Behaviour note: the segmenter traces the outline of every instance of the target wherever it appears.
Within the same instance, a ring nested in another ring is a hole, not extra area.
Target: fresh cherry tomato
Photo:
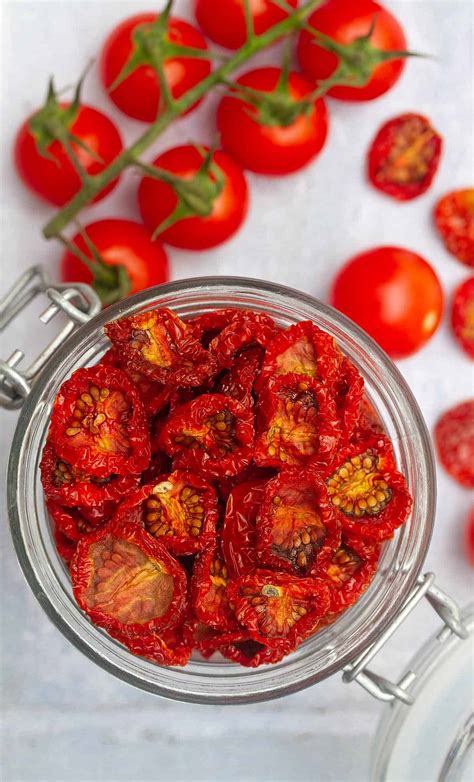
[[[311,96],[314,86],[297,72],[290,72],[285,95],[276,90],[283,75],[280,68],[266,67],[247,72],[238,78],[235,92],[223,97],[217,110],[217,124],[223,148],[244,167],[258,173],[268,175],[286,175],[306,166],[323,148],[328,130],[328,116],[323,99],[314,100]],[[261,94],[263,102],[260,108],[246,96],[245,87]],[[237,91],[240,84],[243,88],[242,92]],[[268,98],[272,104],[265,103]]]
[[[466,522],[465,531],[465,546],[466,554],[469,564],[474,568],[474,506],[470,512],[468,518]]]
[[[406,249],[395,247],[381,247],[359,254],[346,263],[335,279],[331,294],[331,303],[369,333],[392,358],[399,359],[409,356],[424,346],[438,328],[442,316],[444,299],[442,288],[434,269],[420,256]]]
[[[452,303],[451,320],[454,335],[459,344],[466,354],[472,359],[474,359],[474,276],[464,281],[455,291]]]
[[[195,11],[197,22],[207,37],[216,43],[229,49],[238,49],[246,42],[247,32],[244,5],[244,0],[196,0]],[[274,0],[250,0],[250,7],[255,35],[260,35],[287,17],[289,12],[278,6]],[[299,0],[287,0],[287,5],[296,8]]]
[[[228,240],[242,225],[248,209],[248,187],[243,173],[238,164],[221,150],[213,152],[210,170],[204,170],[205,155],[208,149],[187,145],[173,148],[163,153],[153,161],[153,165],[176,176],[182,182],[181,189],[189,179],[191,191],[184,190],[180,200],[179,186],[173,187],[170,183],[146,176],[141,180],[138,191],[138,202],[143,221],[150,230],[154,231],[171,218],[180,205],[185,205],[188,211],[160,233],[160,238],[165,242],[177,247],[194,250],[202,250],[214,247]]]
[[[60,207],[67,203],[82,187],[82,182],[60,141],[54,140],[49,143],[43,153],[39,149],[37,140],[30,125],[35,115],[33,115],[20,128],[15,139],[14,156],[17,172],[27,187],[46,201]],[[122,142],[119,132],[111,120],[101,112],[87,105],[80,105],[65,129],[73,137],[70,142],[72,150],[86,173],[92,176],[104,170],[122,151]],[[100,200],[116,186],[117,179],[109,184],[94,198],[95,202]],[[69,104],[60,104],[59,111],[66,111]]]
[[[110,299],[116,290],[117,299],[165,282],[169,279],[168,258],[158,241],[152,241],[150,232],[138,223],[129,220],[117,219],[104,219],[87,225],[82,235],[78,233],[72,241],[87,257],[94,261],[94,254],[84,237],[84,232],[105,265],[119,269],[126,276],[123,284],[119,279],[111,284]],[[91,283],[95,280],[100,294],[101,288],[100,275],[67,249],[61,260],[61,277],[66,282],[80,282]]]
[[[131,637],[145,635],[149,632],[168,629],[177,626],[185,612],[187,601],[187,578],[184,570],[178,561],[171,556],[165,547],[136,524],[118,523],[111,523],[82,538],[78,543],[71,566],[71,573],[74,595],[79,605],[98,626]]]
[[[308,17],[308,24],[340,44],[350,44],[356,40],[365,36],[373,29],[370,39],[371,46],[382,51],[403,51],[406,47],[406,40],[401,26],[392,14],[380,4],[372,0],[327,0]],[[328,93],[332,97],[349,101],[365,101],[374,99],[388,91],[400,77],[404,66],[404,59],[400,58],[378,63],[373,70],[367,83],[362,87],[340,86],[333,86]],[[299,63],[306,77],[314,82],[320,82],[330,77],[338,66],[339,60],[336,54],[319,45],[314,41],[315,35],[305,29],[300,34],[297,51]]]
[[[444,468],[455,481],[468,488],[474,488],[474,399],[470,399],[445,412],[438,420],[435,427],[434,436],[439,458]]]
[[[126,19],[113,29],[103,46],[100,65],[102,81],[114,103],[127,115],[145,122],[153,122],[157,117],[160,106],[160,89],[158,76],[147,57],[145,40],[152,46],[152,25],[158,18],[157,13],[142,13]],[[173,98],[177,99],[209,75],[211,68],[210,60],[193,57],[175,56],[165,60],[164,65],[165,78]],[[170,18],[166,41],[179,46],[207,51],[206,41],[197,29],[187,22],[180,19]],[[134,55],[137,65],[116,87],[114,85]]]
[[[428,119],[418,114],[408,113],[396,117],[382,125],[374,139],[368,153],[368,172],[369,180],[375,188],[399,201],[411,200],[425,192],[430,186],[438,168],[442,147],[442,138],[431,125]]]
[[[463,190],[455,191],[447,194],[440,199],[435,207],[434,216],[437,229],[448,251],[467,266],[474,267],[474,187]]]

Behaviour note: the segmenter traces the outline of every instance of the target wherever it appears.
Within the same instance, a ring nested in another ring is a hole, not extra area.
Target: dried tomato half
[[[257,520],[259,558],[263,564],[301,575],[311,574],[316,566],[328,560],[340,545],[341,533],[340,524],[328,496],[325,484],[313,469],[292,468],[281,473],[266,484],[263,500]]]
[[[238,624],[229,603],[228,593],[229,577],[228,569],[218,546],[213,545],[209,547],[200,554],[196,560],[191,581],[191,598],[196,617],[202,622],[209,626],[221,631],[230,631],[238,628]]]
[[[261,372],[256,386],[257,391],[261,391],[267,383],[271,384],[278,376],[291,373],[308,376],[332,384],[337,378],[342,358],[342,354],[335,341],[332,337],[309,321],[303,321],[281,332],[275,337],[267,348]]]
[[[178,625],[186,609],[187,578],[184,569],[170,554],[164,546],[136,524],[112,522],[78,541],[71,567],[71,576],[74,595],[79,605],[88,615],[95,624],[112,632],[118,632],[129,637],[164,630]]]
[[[445,412],[439,419],[435,427],[434,435],[440,461],[444,468],[454,480],[463,486],[474,489],[474,399],[470,399]]]
[[[222,550],[227,568],[232,576],[240,576],[254,569],[258,564],[256,520],[263,501],[266,480],[253,480],[241,484],[235,487],[228,496],[222,534]]]
[[[76,543],[72,541],[56,527],[53,530],[53,536],[57,552],[66,565],[69,567],[76,549]]]
[[[187,555],[195,553],[214,541],[218,516],[216,492],[206,481],[191,472],[178,470],[168,475],[163,475],[156,481],[143,486],[121,504],[116,515],[117,520],[137,523],[144,527],[149,534],[158,539],[168,549],[177,555]]]
[[[179,407],[164,425],[159,438],[160,447],[175,459],[174,464],[178,469],[188,469],[206,476],[218,478],[237,474],[250,463],[252,458],[254,434],[253,413],[235,400],[221,394],[203,394],[198,398]]]
[[[139,480],[138,476],[126,475],[112,475],[102,478],[84,473],[58,456],[52,443],[49,439],[44,448],[40,465],[41,474],[44,493],[47,498],[67,507],[86,506],[95,506],[112,501],[118,501],[135,490],[138,485]]]
[[[48,511],[54,523],[55,529],[61,532],[67,539],[76,543],[85,536],[96,530],[110,520],[111,516],[97,514],[96,518],[88,512],[86,508],[64,508],[54,502],[51,501],[47,503]]]
[[[474,187],[448,193],[439,200],[435,208],[434,215],[436,226],[447,250],[459,260],[470,267],[474,267]]]
[[[129,371],[121,360],[119,352],[115,348],[110,348],[102,357],[99,363],[104,365],[113,366],[124,370],[138,389],[147,413],[151,416],[156,414],[163,410],[169,402],[172,392],[171,388],[155,381],[139,371]]]
[[[341,429],[335,403],[327,387],[312,377],[290,373],[279,377],[261,393],[258,406],[257,433],[254,458],[257,465],[279,468],[290,467],[316,462],[325,464],[331,461],[341,436]]]
[[[231,323],[234,317],[241,311],[237,309],[228,308],[209,311],[187,321],[187,325],[191,327],[196,338],[198,338],[204,348],[208,348],[211,341],[227,326]]]
[[[218,652],[228,659],[241,665],[254,668],[264,664],[274,664],[282,659],[293,650],[290,642],[286,639],[273,640],[270,647],[266,639],[257,633],[246,630],[239,630],[231,633],[220,634],[214,637],[210,637],[200,644],[200,651],[206,657],[211,656],[214,652]]]
[[[366,395],[363,395],[359,405],[359,413],[358,424],[351,438],[353,442],[363,441],[368,437],[379,434],[384,434],[385,431],[383,423],[375,408]]]
[[[355,603],[368,586],[376,570],[381,548],[380,544],[368,544],[353,536],[343,536],[340,548],[334,553],[330,561],[316,571],[316,575],[325,580],[331,590],[331,602],[329,614],[337,614]]]
[[[124,372],[109,366],[97,365],[93,367],[79,369],[61,386],[54,403],[51,420],[50,439],[57,453],[65,462],[90,475],[106,478],[114,474],[123,475],[138,474],[148,466],[150,459],[150,443],[146,413],[138,391]]]
[[[252,392],[261,367],[263,356],[263,352],[261,348],[253,348],[246,350],[235,359],[232,366],[225,373],[220,379],[217,388],[217,392],[231,397],[247,407],[252,407],[254,403]]]
[[[257,570],[230,583],[228,589],[229,598],[239,622],[242,626],[263,637],[270,646],[283,640],[289,641],[290,650],[294,650],[301,642],[315,631],[321,618],[327,613],[330,605],[330,590],[321,579],[300,578],[286,574],[262,570]]]
[[[453,299],[451,315],[451,320],[454,336],[466,354],[472,359],[474,359],[474,276],[464,281],[455,291]]]
[[[159,633],[150,632],[143,635],[131,637],[116,631],[111,632],[111,635],[135,655],[146,658],[159,665],[172,666],[186,666],[191,656],[192,648],[183,637],[182,627],[160,631]]]
[[[198,386],[217,372],[212,356],[201,345],[194,333],[193,329],[168,309],[157,309],[120,319],[106,325],[105,330],[115,349],[119,351],[123,361],[130,373],[139,372],[159,383],[171,385]]]
[[[353,435],[360,422],[361,412],[361,404],[364,392],[364,381],[361,375],[357,369],[347,357],[344,357],[341,363],[340,374],[336,384],[335,393],[335,399],[337,412],[345,438],[349,440]]]
[[[368,172],[369,180],[375,188],[400,201],[410,200],[422,194],[429,188],[438,168],[442,147],[442,139],[426,117],[416,114],[408,113],[396,117],[382,125],[373,141],[368,154]]]
[[[412,505],[404,477],[395,469],[393,453],[387,439],[380,435],[349,446],[341,452],[336,466],[332,468],[326,480],[329,497],[338,514],[343,530],[347,533],[371,541],[381,541],[392,537],[394,530],[403,524],[408,518]]]
[[[248,311],[238,311],[232,318],[229,324],[210,342],[209,349],[216,358],[220,367],[231,367],[234,360],[244,348],[259,346],[265,348],[269,345],[274,337],[278,334],[278,330],[273,320],[264,313],[256,313]]]

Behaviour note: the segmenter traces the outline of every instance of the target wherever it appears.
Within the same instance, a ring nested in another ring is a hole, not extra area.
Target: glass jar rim
[[[238,703],[265,700],[302,689],[340,670],[376,640],[400,609],[419,573],[429,544],[434,516],[436,487],[433,457],[428,433],[416,401],[400,372],[376,343],[354,323],[331,307],[302,292],[269,282],[237,277],[201,277],[174,282],[148,289],[113,305],[79,328],[48,362],[23,407],[14,437],[8,475],[8,504],[12,534],[19,561],[28,582],[47,614],[71,642],[99,665],[132,684],[154,693],[181,700],[208,703]],[[184,317],[219,307],[238,307],[263,311],[282,321],[312,320],[333,335],[370,381],[372,392],[378,394],[387,415],[391,414],[397,433],[399,455],[405,467],[413,472],[412,483],[419,483],[410,524],[414,539],[408,539],[407,528],[401,531],[381,565],[385,578],[379,585],[378,598],[371,585],[361,600],[332,625],[322,630],[281,663],[256,669],[243,669],[232,664],[194,663],[185,669],[164,668],[134,657],[99,629],[91,625],[68,594],[40,528],[42,515],[38,492],[38,451],[44,441],[52,399],[61,382],[79,365],[83,365],[107,345],[102,328],[107,322],[153,306],[168,306]]]

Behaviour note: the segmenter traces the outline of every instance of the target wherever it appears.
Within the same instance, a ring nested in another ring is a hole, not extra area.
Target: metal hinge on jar
[[[99,312],[101,308],[100,299],[89,285],[79,283],[51,285],[45,276],[44,271],[39,265],[29,269],[14,285],[4,298],[0,301],[0,332],[25,309],[30,302],[39,295],[43,295],[49,300],[49,304],[39,317],[41,323],[48,324],[60,311],[67,316],[67,323],[61,331],[27,367],[20,366],[25,356],[23,351],[17,349],[5,360],[0,358],[0,407],[8,409],[19,409],[30,392],[32,384],[44,366],[57,349],[77,328]]]
[[[408,671],[397,684],[367,668],[368,665],[421,600],[425,597],[443,621],[444,625],[437,637],[443,643],[449,635],[455,634],[462,639],[466,639],[469,634],[462,622],[460,610],[454,600],[434,585],[435,577],[434,573],[428,573],[417,578],[417,583],[401,610],[389,626],[373,644],[351,663],[344,668],[343,681],[349,683],[355,681],[377,699],[386,702],[398,700],[410,705],[414,702],[414,698],[410,690],[417,677],[413,671]]]

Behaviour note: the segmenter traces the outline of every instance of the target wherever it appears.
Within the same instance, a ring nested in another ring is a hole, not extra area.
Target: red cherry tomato
[[[246,180],[239,166],[224,152],[217,150],[213,155],[213,162],[219,170],[222,178],[222,188],[212,201],[210,214],[206,216],[193,215],[179,220],[163,231],[160,235],[163,240],[171,245],[185,249],[200,250],[211,248],[229,239],[240,227],[246,215],[248,206],[248,190]],[[178,197],[171,184],[146,176],[141,181],[138,192],[138,200],[143,221],[152,232],[172,215],[178,204]],[[191,145],[172,148],[153,160],[153,165],[170,172],[185,180],[189,180],[197,174],[203,163],[203,152]],[[211,171],[207,178],[207,182],[214,182],[215,178]]]
[[[435,332],[440,322],[443,310],[443,292],[438,278],[432,267],[420,256],[406,249],[395,247],[380,247],[355,256],[341,270],[334,281],[331,296],[331,303],[369,333],[392,358],[397,359],[407,357],[421,348]]]
[[[465,545],[467,558],[471,566],[474,567],[474,506],[470,512],[466,523],[465,530]]]
[[[324,102],[320,99],[312,101],[313,105],[308,114],[301,114],[289,124],[285,125],[276,118],[269,124],[264,124],[264,118],[258,116],[258,109],[241,98],[228,95],[221,100],[217,114],[217,123],[223,148],[245,168],[266,175],[284,175],[295,171],[307,165],[323,148],[328,130],[328,116]],[[236,81],[239,84],[265,94],[274,92],[281,76],[281,69],[266,67],[247,72]],[[298,73],[292,72],[289,76],[289,96],[294,105],[304,100],[313,90],[314,86]]]
[[[101,58],[101,78],[113,101],[124,113],[136,119],[146,122],[153,122],[157,117],[160,99],[160,89],[157,74],[150,64],[138,65],[117,87],[111,88],[134,52],[133,37],[138,27],[149,25],[159,17],[156,13],[142,13],[126,19],[112,30],[103,47]],[[178,57],[166,60],[164,67],[166,79],[172,96],[177,99],[209,75],[211,69],[210,60],[187,57]],[[207,50],[207,44],[200,32],[190,24],[180,19],[169,18],[168,40],[178,46]]]
[[[113,219],[105,219],[89,224],[84,230],[106,265],[114,267],[121,266],[126,270],[130,281],[129,294],[166,282],[169,278],[168,260],[165,251],[158,242],[152,241],[150,232],[138,223],[129,220]],[[94,274],[83,262],[67,250],[61,258],[61,278],[67,282],[92,282]],[[78,233],[72,241],[87,257],[92,258],[92,254],[83,237]]]
[[[195,12],[198,23],[206,35],[217,44],[230,49],[237,49],[245,43],[247,35],[244,8],[244,0],[196,0]],[[251,0],[250,5],[255,32],[258,36],[288,16],[288,12],[284,10],[271,0]],[[296,8],[299,0],[287,0],[287,5]]]
[[[57,139],[50,143],[46,151],[46,156],[41,154],[31,131],[28,119],[20,128],[15,139],[14,156],[17,171],[25,185],[37,195],[56,206],[63,206],[81,189],[82,185],[80,178],[69,159],[62,144]],[[85,105],[81,105],[68,129],[71,134],[82,142],[87,148],[71,141],[71,147],[87,174],[93,176],[104,170],[122,151],[122,142],[118,130],[107,116],[93,108]],[[94,202],[99,201],[115,187],[117,179],[109,184],[94,198]],[[61,104],[61,108],[65,109],[67,104]]]
[[[452,304],[451,318],[451,322],[454,335],[460,346],[469,357],[474,360],[474,275],[463,282],[455,291]]]
[[[383,51],[401,51],[406,49],[406,40],[401,26],[394,16],[381,5],[373,0],[326,0],[326,2],[309,17],[308,24],[341,44],[348,44],[361,37],[366,36],[374,24],[374,28],[370,40],[372,46]],[[400,77],[404,66],[404,59],[395,59],[379,63],[375,68],[367,84],[361,87],[335,86],[330,89],[328,94],[338,99],[350,101],[364,101],[376,98],[388,91]],[[299,62],[303,71],[308,78],[318,82],[328,78],[334,71],[338,64],[337,55],[314,43],[314,36],[305,29],[300,35],[297,51]]]

